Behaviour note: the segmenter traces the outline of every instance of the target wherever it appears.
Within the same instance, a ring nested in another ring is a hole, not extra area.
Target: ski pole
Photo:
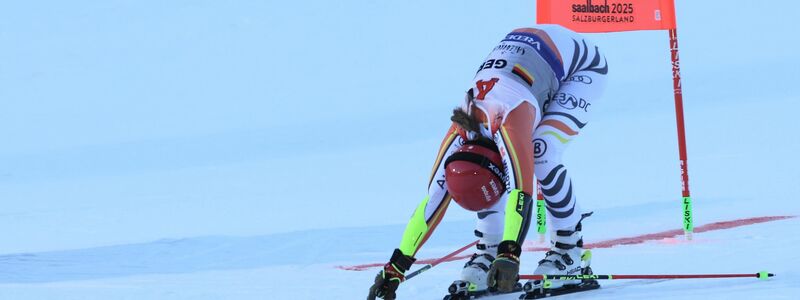
[[[453,252],[431,262],[427,264],[421,268],[405,276],[406,281],[422,273],[443,262],[448,260],[469,248],[476,245],[479,241],[477,240],[473,242],[460,248]],[[376,299],[376,290],[374,286],[370,290],[367,299],[372,300]]]
[[[717,278],[756,278],[764,280],[776,275],[766,272],[761,272],[757,273],[733,274],[677,274],[669,275],[665,274],[657,275],[597,275],[593,274],[581,275],[519,275],[520,279],[535,280],[581,280],[585,279],[590,280],[608,280],[631,279],[694,279]]]
[[[426,271],[439,264],[448,260],[478,243],[477,240],[445,256],[435,260],[427,264],[421,268],[405,276],[405,279],[408,280]]]

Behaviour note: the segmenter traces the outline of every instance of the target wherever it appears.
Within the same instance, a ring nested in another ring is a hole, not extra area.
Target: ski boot
[[[502,235],[492,235],[484,234],[476,230],[475,235],[481,239],[476,246],[478,250],[463,267],[461,275],[461,279],[453,282],[448,289],[449,295],[445,296],[443,300],[459,300],[472,299],[497,293],[493,288],[489,288],[487,282],[488,276],[487,274],[495,257],[497,251],[497,247],[502,239]],[[521,291],[522,287],[520,283],[517,291]]]
[[[573,230],[558,230],[551,233],[551,250],[545,253],[545,258],[541,260],[534,274],[575,276],[575,279],[565,280],[530,280],[524,284],[523,289],[526,293],[519,299],[536,299],[551,295],[569,293],[576,291],[599,288],[596,280],[581,278],[585,275],[591,275],[591,251],[582,252],[583,245],[581,221],[592,214],[588,213],[583,215],[581,219]]]
[[[470,299],[470,296],[476,293],[488,290],[487,279],[487,273],[494,259],[492,255],[485,253],[481,254],[475,253],[465,265],[463,269],[462,268],[461,280],[454,281],[448,288],[449,296],[444,299]]]
[[[581,259],[583,264],[580,275],[576,275],[576,281],[568,284],[562,284],[558,287],[553,287],[552,283],[563,280],[532,280],[527,282],[523,287],[524,294],[519,297],[519,299],[538,299],[550,296],[555,296],[592,290],[600,288],[599,283],[592,277],[593,273],[591,267],[591,250],[586,250],[582,255]]]
[[[476,299],[481,297],[504,294],[493,287],[488,287],[487,281],[488,277],[487,273],[494,258],[488,254],[479,254],[475,253],[465,265],[464,269],[462,269],[462,280],[455,281],[449,286],[448,290],[449,294],[443,300],[461,300]],[[522,292],[522,283],[517,283],[511,293]]]

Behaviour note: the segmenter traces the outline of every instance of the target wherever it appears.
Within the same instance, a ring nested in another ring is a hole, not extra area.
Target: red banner
[[[676,25],[675,19],[674,0],[537,0],[537,24],[558,24],[578,32],[603,32],[647,30],[675,29]]]

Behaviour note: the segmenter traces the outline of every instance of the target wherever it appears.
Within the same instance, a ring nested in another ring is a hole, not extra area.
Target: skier
[[[512,31],[495,47],[480,66],[463,104],[455,110],[451,119],[453,123],[444,138],[434,164],[428,187],[428,194],[416,209],[404,232],[400,245],[376,277],[368,298],[396,299],[396,290],[414,261],[415,254],[431,235],[443,217],[451,199],[466,209],[478,212],[475,234],[479,239],[476,251],[465,265],[460,276],[450,287],[451,294],[465,295],[469,292],[491,289],[510,293],[517,285],[521,250],[530,222],[535,190],[534,173],[541,185],[551,223],[551,249],[538,264],[534,274],[568,275],[581,274],[581,253],[583,244],[581,230],[582,215],[577,203],[570,175],[561,161],[564,149],[586,124],[594,105],[602,93],[608,68],[604,57],[595,45],[578,34],[558,25],[539,25]],[[554,280],[549,287],[554,289],[575,282]]]

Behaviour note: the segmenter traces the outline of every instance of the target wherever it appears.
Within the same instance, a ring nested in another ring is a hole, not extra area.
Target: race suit
[[[482,239],[477,248],[481,252],[496,255],[496,245],[502,240],[513,240],[522,245],[531,221],[537,177],[544,197],[552,229],[574,228],[581,218],[571,178],[562,162],[562,153],[566,147],[586,125],[594,105],[603,92],[608,68],[606,60],[597,47],[583,36],[557,25],[538,25],[532,28],[520,28],[508,33],[480,65],[469,93],[475,97],[465,102],[461,108],[474,112],[483,124],[482,135],[490,138],[498,145],[506,175],[506,193],[494,206],[477,212],[478,220],[475,234]],[[428,186],[428,195],[418,206],[406,228],[399,249],[406,255],[413,257],[429,237],[443,217],[451,200],[444,175],[444,161],[470,137],[455,122],[447,132],[437,154]]]

